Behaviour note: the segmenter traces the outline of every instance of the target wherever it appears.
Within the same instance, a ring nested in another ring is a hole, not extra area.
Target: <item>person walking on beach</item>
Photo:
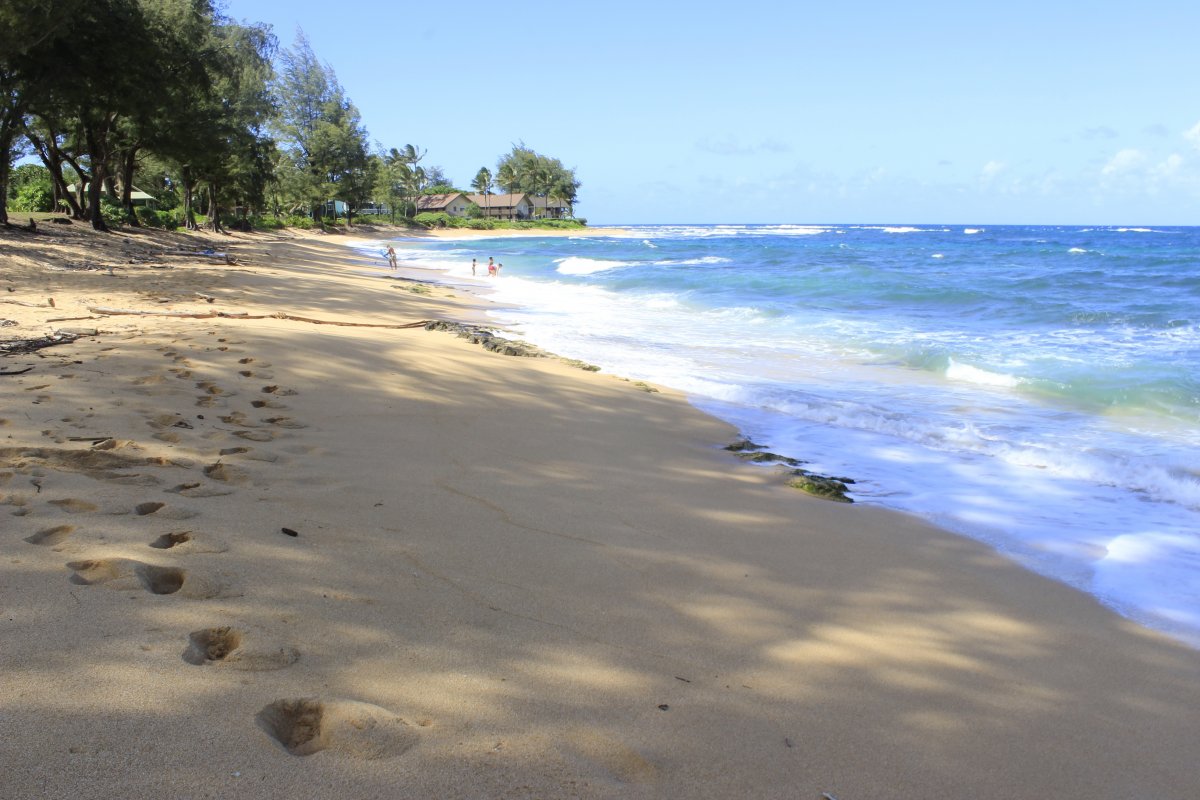
[[[477,258],[472,258],[472,263],[471,268],[472,276],[476,276],[477,262]]]
[[[393,269],[398,269],[397,255],[393,246],[389,245],[386,252],[390,267]]]

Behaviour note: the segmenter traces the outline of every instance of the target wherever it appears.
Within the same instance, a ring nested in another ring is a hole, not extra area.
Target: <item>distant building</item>
[[[558,198],[533,196],[530,200],[535,218],[561,219],[570,216],[569,207],[566,202]]]
[[[423,195],[417,198],[416,205],[416,213],[445,213],[451,216],[466,218],[471,201],[466,195],[460,192],[453,193],[430,195]]]
[[[513,194],[472,194],[467,196],[469,200],[479,206],[485,217],[495,219],[518,220],[525,220],[533,218],[533,206],[528,195],[523,192]]]
[[[156,208],[157,201],[155,197],[133,186],[130,193],[131,204],[135,207],[139,207]],[[69,184],[67,187],[68,194],[76,195],[76,184]],[[84,185],[84,193],[89,189],[90,183]],[[104,195],[109,195],[105,190]]]

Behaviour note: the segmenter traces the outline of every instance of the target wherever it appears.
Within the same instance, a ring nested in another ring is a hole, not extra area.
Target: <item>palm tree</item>
[[[485,203],[485,219],[488,215],[488,196],[494,184],[491,172],[485,167],[481,167],[472,181],[472,187],[484,195]]]

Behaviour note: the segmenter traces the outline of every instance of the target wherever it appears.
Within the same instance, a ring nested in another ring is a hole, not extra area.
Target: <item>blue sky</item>
[[[331,65],[374,139],[386,148],[412,143],[429,150],[424,165],[440,165],[460,187],[519,141],[572,167],[582,184],[577,212],[593,223],[769,223],[1200,224],[1200,3],[1190,2],[964,2],[689,2],[563,3],[540,7],[494,2],[341,4],[311,0],[227,0],[224,12],[235,19],[269,23],[285,48],[302,27],[319,59]]]

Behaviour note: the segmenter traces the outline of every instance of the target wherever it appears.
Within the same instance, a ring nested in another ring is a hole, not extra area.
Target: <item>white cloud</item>
[[[1138,169],[1145,163],[1146,157],[1141,151],[1134,149],[1123,149],[1114,155],[1101,170],[1101,174],[1107,176],[1115,176],[1129,173]]]
[[[1200,149],[1200,122],[1198,122],[1183,134],[1184,138],[1192,143],[1195,148]]]
[[[1180,154],[1173,153],[1154,168],[1154,173],[1156,177],[1163,179],[1169,179],[1179,174],[1186,163],[1184,159]]]

